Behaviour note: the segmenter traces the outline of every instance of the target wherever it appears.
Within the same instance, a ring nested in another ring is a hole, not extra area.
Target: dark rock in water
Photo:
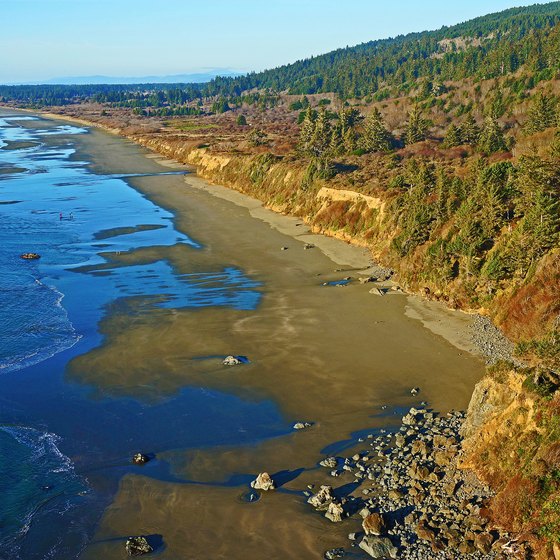
[[[333,560],[337,558],[343,558],[345,554],[345,550],[342,548],[335,548],[329,550],[325,552],[324,557],[325,560]]]
[[[389,558],[393,559],[397,558],[398,549],[396,548],[388,538],[382,538],[374,536],[365,536],[358,546],[373,558],[380,559],[384,559]]]
[[[140,453],[136,453],[133,457],[132,462],[137,465],[143,465],[150,461],[150,457],[147,455]]]
[[[315,247],[313,244],[307,243],[304,245],[304,249],[306,250],[311,249]]]
[[[40,258],[40,255],[36,253],[32,253],[28,252],[30,253],[23,253],[21,256],[22,259],[27,260],[35,260]]]
[[[145,537],[141,536],[136,536],[132,537],[129,537],[124,545],[129,556],[138,556],[151,553],[153,550],[152,546],[150,545]]]
[[[410,391],[411,395],[415,396],[420,392],[420,388],[419,387],[415,387]]]

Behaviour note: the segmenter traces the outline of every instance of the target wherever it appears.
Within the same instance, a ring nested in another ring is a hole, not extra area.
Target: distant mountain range
[[[167,75],[131,76],[126,77],[118,76],[93,75],[87,76],[77,76],[57,77],[48,80],[22,83],[17,85],[48,84],[78,85],[89,84],[127,84],[150,83],[206,83],[218,76],[224,76],[235,77],[244,73],[227,68],[211,68],[195,73]]]

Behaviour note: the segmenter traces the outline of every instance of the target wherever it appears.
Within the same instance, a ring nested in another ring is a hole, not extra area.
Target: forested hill
[[[333,93],[344,99],[371,97],[372,101],[409,94],[418,88],[420,83],[430,81],[430,88],[443,82],[469,79],[481,80],[515,73],[523,68],[534,84],[553,77],[560,69],[560,1],[506,10],[477,18],[454,26],[364,43],[261,72],[238,77],[218,77],[206,84],[56,85],[0,86],[0,100],[33,106],[64,105],[86,101],[125,103],[129,106],[154,107],[182,105],[204,98],[220,97],[234,99],[249,91],[264,90],[274,94],[284,92],[295,94]],[[171,114],[192,114],[184,111]]]
[[[545,72],[544,79],[560,67],[560,31],[557,26],[560,21],[560,1],[506,10],[484,16],[450,27],[365,43],[357,46],[344,48],[277,68],[236,78],[216,78],[203,89],[207,95],[239,95],[242,91],[268,88],[278,91],[288,91],[294,94],[305,94],[333,92],[344,98],[363,97],[387,88],[397,89],[405,93],[422,77],[438,78],[442,81],[474,77],[483,79],[517,71],[523,64],[529,64],[534,72]]]

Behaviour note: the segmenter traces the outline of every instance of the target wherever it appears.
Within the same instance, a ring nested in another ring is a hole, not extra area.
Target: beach
[[[203,269],[216,260],[242,269],[262,284],[263,298],[256,312],[217,311],[211,308],[191,313],[154,314],[139,321],[115,313],[104,320],[105,345],[75,360],[68,375],[102,386],[104,391],[135,393],[148,385],[152,397],[166,398],[185,385],[208,387],[250,399],[271,400],[279,406],[288,426],[300,420],[314,423],[311,428],[247,446],[165,451],[160,455],[187,484],[161,482],[139,474],[123,477],[116,497],[102,519],[95,540],[83,557],[118,557],[121,548],[110,540],[129,533],[162,534],[167,547],[162,556],[186,555],[219,558],[316,558],[325,550],[343,542],[353,523],[335,525],[311,512],[300,493],[309,484],[325,483],[328,476],[315,468],[328,451],[353,447],[361,435],[396,424],[404,408],[424,399],[437,410],[464,409],[483,368],[481,360],[469,353],[469,317],[394,291],[382,298],[368,293],[373,284],[358,284],[357,279],[372,264],[365,250],[340,241],[310,234],[301,221],[263,209],[261,203],[220,186],[212,186],[193,175],[131,178],[128,182],[158,205],[174,213],[177,228],[198,239],[205,247],[200,253],[157,248],[157,258],[168,258],[179,272]],[[133,144],[94,130],[79,143],[103,173],[148,172],[159,169],[159,159]],[[275,494],[267,493],[256,504],[246,503],[242,498],[249,490],[248,482],[261,472],[282,473],[287,480]],[[230,369],[196,361],[197,355],[236,354],[247,355],[252,363]],[[124,262],[156,258],[155,254],[119,255]],[[351,283],[343,287],[322,284],[351,276]],[[407,308],[426,308],[425,315],[411,318]],[[420,386],[421,394],[414,398],[409,390]]]
[[[72,162],[86,162],[90,173],[122,180],[151,204],[149,220],[142,209],[122,223],[110,223],[124,200],[105,216],[102,201],[93,218],[95,255],[74,268],[66,281],[71,319],[87,301],[69,293],[84,283],[119,277],[120,287],[134,272],[134,289],[106,293],[92,324],[77,325],[82,338],[71,351],[61,353],[56,365],[61,391],[76,391],[89,414],[73,418],[74,428],[66,434],[67,455],[78,465],[94,494],[103,494],[103,515],[89,519],[87,544],[81,558],[123,558],[125,539],[131,535],[151,535],[161,558],[318,558],[327,549],[346,544],[346,535],[361,526],[358,518],[335,524],[310,509],[302,492],[309,486],[329,483],[339,488],[354,483],[346,474],[334,479],[316,465],[327,456],[360,448],[360,440],[398,426],[405,411],[424,400],[438,412],[465,408],[485,366],[470,341],[472,317],[400,292],[395,281],[359,283],[358,278],[373,275],[378,269],[364,249],[311,233],[300,220],[264,209],[258,201],[200,179],[188,168],[159,158],[129,141],[93,128],[72,137]],[[279,487],[252,501],[250,483],[262,471],[270,472]],[[133,451],[155,454],[155,460],[140,468],[128,464]],[[246,356],[249,362],[230,367],[221,364],[225,355]],[[45,417],[55,418],[64,402],[54,395]],[[385,297],[369,293],[375,287],[388,288]],[[294,430],[295,422],[311,423],[307,429]],[[81,443],[72,445],[71,435]]]

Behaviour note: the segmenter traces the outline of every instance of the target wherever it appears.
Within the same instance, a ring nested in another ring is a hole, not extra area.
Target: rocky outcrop
[[[251,482],[251,487],[256,490],[260,490],[265,491],[274,490],[275,488],[274,482],[271,477],[267,472],[264,472],[259,474],[255,480]]]

